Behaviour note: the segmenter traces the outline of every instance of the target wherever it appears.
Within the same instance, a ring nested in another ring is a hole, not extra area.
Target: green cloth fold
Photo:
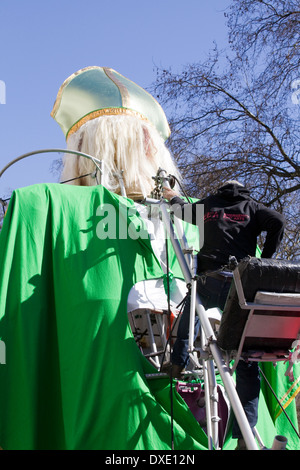
[[[133,285],[141,280],[163,278],[165,286],[167,280],[154,253],[142,219],[137,212],[132,201],[109,192],[103,187],[82,187],[54,184],[40,184],[14,191],[8,208],[0,238],[0,446],[4,449],[68,449],[135,450],[171,450],[173,440],[174,450],[207,450],[207,438],[185,403],[167,379],[148,379],[156,370],[141,354],[132,335],[127,316],[127,297]],[[282,413],[278,416],[273,399],[263,385],[258,427],[263,438],[271,446],[275,433],[287,435],[290,449],[299,449],[299,441]],[[285,392],[290,385],[283,374],[288,364],[283,364],[274,369],[268,364],[266,370],[285,401],[284,406],[295,421],[295,396],[299,389],[298,373],[293,390]],[[170,242],[167,243],[171,277],[183,277]],[[187,223],[185,227],[188,240],[194,247],[198,229]],[[228,434],[224,447],[230,449],[235,445]]]
[[[41,184],[17,190],[13,193],[0,236],[0,337],[6,348],[6,364],[0,364],[0,446],[4,449],[99,449],[107,450],[171,449],[171,411],[169,405],[169,383],[163,380],[147,380],[145,374],[156,371],[141,354],[132,335],[127,318],[127,297],[132,286],[140,280],[161,277],[163,273],[147,238],[113,238],[114,230],[137,231],[141,229],[142,221],[133,209],[133,203],[108,191],[102,187],[79,187],[54,184]],[[177,449],[205,449],[207,438],[179,395],[174,392],[174,442]],[[115,211],[117,215],[115,227],[109,228],[107,224]],[[102,237],[106,230],[112,230],[110,239]]]

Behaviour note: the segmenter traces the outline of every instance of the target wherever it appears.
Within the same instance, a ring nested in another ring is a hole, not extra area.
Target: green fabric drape
[[[145,376],[156,371],[140,352],[132,335],[127,316],[127,298],[132,285],[144,279],[164,278],[164,274],[153,251],[142,220],[136,212],[133,202],[109,192],[103,187],[82,187],[54,184],[41,184],[14,191],[8,209],[0,236],[0,391],[0,447],[7,449],[71,449],[134,450],[171,450],[171,429],[173,424],[174,450],[207,450],[207,438],[183,400],[173,389],[172,410],[169,379],[149,379]],[[276,405],[263,389],[258,430],[270,446],[277,430],[275,426],[280,422],[280,433],[294,436],[289,424],[274,415]],[[168,243],[170,279],[183,276],[170,243]],[[198,229],[186,223],[185,228],[190,245],[196,246]],[[268,375],[275,375],[271,382],[283,384],[282,365]],[[224,448],[232,449],[235,444],[228,435]],[[286,404],[293,417],[295,407],[292,401]],[[298,448],[299,440],[292,438],[290,448]],[[5,364],[2,359],[5,345]]]
[[[171,416],[166,404],[169,400],[169,385],[164,381],[146,381],[145,372],[154,371],[138,350],[128,323],[126,306],[129,289],[139,280],[160,277],[162,272],[148,239],[124,237],[126,230],[138,233],[142,222],[135,213],[134,206],[130,201],[112,194],[103,187],[76,187],[50,184],[33,186],[14,191],[9,205],[0,239],[0,337],[6,347],[6,364],[0,364],[0,446],[6,449],[171,449]],[[177,449],[204,449],[207,437],[177,394],[174,401],[174,442]],[[110,221],[112,224],[110,238],[103,239]],[[114,230],[123,231],[124,240],[114,236]],[[172,261],[174,272],[178,269]],[[114,218],[114,208],[118,217]]]

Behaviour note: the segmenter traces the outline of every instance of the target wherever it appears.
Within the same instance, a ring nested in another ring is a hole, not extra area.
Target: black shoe
[[[243,438],[239,438],[238,441],[237,446],[235,450],[247,450],[247,448],[245,442]]]
[[[180,379],[182,374],[183,373],[185,372],[184,367],[184,366],[179,365],[175,364],[171,364],[170,367],[169,371],[169,375],[176,379]]]

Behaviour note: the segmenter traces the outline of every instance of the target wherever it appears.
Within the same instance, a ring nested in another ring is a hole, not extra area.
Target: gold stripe
[[[300,377],[297,378],[297,379],[291,386],[281,399],[279,400],[282,407],[285,409],[287,408],[289,404],[290,404],[300,391],[300,383],[294,392],[289,397],[288,396],[291,392],[295,386],[299,383],[300,379]],[[278,403],[274,411],[276,412],[277,409],[279,409],[275,417],[275,420],[279,417],[282,412],[282,409],[281,409],[279,404]],[[287,397],[289,398],[288,399],[284,405],[283,403],[284,401]]]
[[[137,112],[130,109],[124,108],[103,108],[105,109],[100,109],[88,114],[79,120],[71,127],[67,133],[66,138],[67,140],[70,135],[71,135],[77,131],[82,125],[89,121],[102,116],[115,115],[128,115],[137,117],[141,119],[149,122],[147,118],[141,114]]]
[[[295,399],[297,395],[300,391],[300,388],[298,388],[292,395],[287,402],[283,405],[282,404],[283,409],[286,409],[291,402]],[[281,407],[280,409],[275,417],[275,420],[281,415],[282,411]],[[279,405],[278,404],[276,408],[278,408]]]
[[[290,387],[282,397],[280,400],[280,402],[283,402],[285,399],[290,393],[293,389],[300,381],[300,375],[293,383]],[[297,387],[300,387],[300,383],[299,386]]]
[[[130,97],[129,92],[125,85],[118,79],[117,74],[113,69],[105,67],[103,67],[103,69],[107,77],[115,84],[119,91],[122,99],[122,104],[125,109],[129,104],[130,102]]]

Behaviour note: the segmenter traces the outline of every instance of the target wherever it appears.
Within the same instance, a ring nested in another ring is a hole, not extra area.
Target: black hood
[[[229,200],[236,199],[250,199],[250,194],[249,190],[244,187],[237,184],[234,184],[230,183],[223,186],[218,189],[216,195]]]

